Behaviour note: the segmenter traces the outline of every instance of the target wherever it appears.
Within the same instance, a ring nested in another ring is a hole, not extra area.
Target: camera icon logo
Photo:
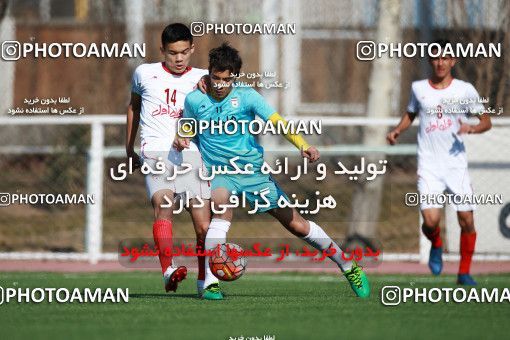
[[[190,30],[192,35],[195,36],[203,36],[205,32],[205,24],[202,22],[192,22],[190,26]]]
[[[416,207],[419,203],[419,194],[417,193],[406,193],[405,196],[405,205],[409,207]]]
[[[190,138],[196,136],[197,132],[197,123],[195,119],[191,118],[179,118],[178,123],[177,132],[180,137]]]
[[[1,56],[3,60],[8,61],[15,61],[21,58],[21,44],[17,41],[4,41],[1,45]]]
[[[401,302],[401,291],[400,287],[396,286],[384,286],[381,291],[381,301],[383,305],[388,306],[395,306],[400,304]]]
[[[0,193],[0,207],[5,206],[9,206],[11,203],[11,198],[10,193]]]
[[[356,55],[358,60],[363,61],[370,61],[375,59],[376,55],[376,46],[375,42],[371,41],[359,41],[356,46]]]

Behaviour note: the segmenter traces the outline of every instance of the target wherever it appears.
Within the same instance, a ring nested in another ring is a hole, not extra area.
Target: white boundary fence
[[[105,140],[104,129],[105,125],[123,125],[126,121],[126,117],[122,115],[91,115],[75,117],[64,116],[50,117],[0,117],[0,125],[5,126],[40,125],[91,125],[91,141],[87,159],[86,190],[96,198],[95,204],[87,205],[85,229],[85,253],[24,252],[0,252],[0,260],[65,260],[88,261],[93,264],[99,261],[115,260],[119,257],[117,253],[102,253],[103,189],[104,157],[125,157],[124,146],[105,147]],[[391,146],[384,145],[380,147],[357,145],[338,145],[326,147],[321,147],[321,154],[326,155],[357,155],[367,152],[378,152],[390,155],[416,155],[416,144],[402,144]],[[362,117],[330,117],[322,118],[315,116],[300,116],[295,118],[302,120],[314,120],[321,119],[323,126],[376,126],[387,127],[396,125],[400,118],[378,119],[370,119]],[[385,253],[383,257],[385,261],[427,261],[429,245],[422,236],[420,240],[420,248],[418,253]],[[492,254],[474,255],[474,260],[502,260],[506,261],[510,260],[510,255]],[[286,146],[273,146],[265,150],[268,152],[285,153],[294,151],[294,147]],[[0,153],[5,154],[13,153],[20,154],[28,151],[7,146],[0,147]],[[493,126],[510,126],[510,118],[493,118]],[[459,255],[445,254],[445,260],[457,260]]]

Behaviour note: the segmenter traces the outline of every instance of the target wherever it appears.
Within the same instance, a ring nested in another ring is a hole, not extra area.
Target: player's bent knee
[[[173,216],[173,212],[171,208],[163,208],[159,205],[154,207],[154,214],[156,219],[165,219],[171,221]]]
[[[307,221],[303,219],[299,219],[301,220],[291,221],[289,224],[287,229],[296,236],[300,237],[304,237],[308,235],[309,231],[309,225]]]
[[[434,229],[439,226],[439,221],[437,222],[427,222],[429,223],[425,222],[423,223],[423,227],[429,229]]]
[[[428,217],[430,218],[424,218],[423,223],[423,225],[425,228],[434,229],[439,226],[440,220],[440,218],[432,217]]]
[[[458,222],[459,220],[459,224],[463,232],[475,232],[475,230],[474,221],[472,217],[459,217]]]

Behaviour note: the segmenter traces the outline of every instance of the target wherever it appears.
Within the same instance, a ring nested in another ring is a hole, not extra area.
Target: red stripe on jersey
[[[164,70],[169,73],[176,76],[181,76],[190,71],[191,71],[192,67],[191,66],[187,66],[182,73],[176,73],[172,71],[166,66],[165,62],[162,62],[161,64]]]
[[[430,86],[434,89],[439,90],[443,90],[449,87],[452,83],[455,78],[452,77],[451,81],[450,82],[447,86],[443,88],[439,88],[435,86],[434,85],[431,81],[432,80],[428,79],[428,82]]]

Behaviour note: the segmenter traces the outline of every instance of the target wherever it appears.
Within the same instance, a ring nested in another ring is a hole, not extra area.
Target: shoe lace
[[[357,266],[356,265],[347,275],[348,280],[355,284],[357,288],[361,288],[363,285],[361,278],[361,267]]]

